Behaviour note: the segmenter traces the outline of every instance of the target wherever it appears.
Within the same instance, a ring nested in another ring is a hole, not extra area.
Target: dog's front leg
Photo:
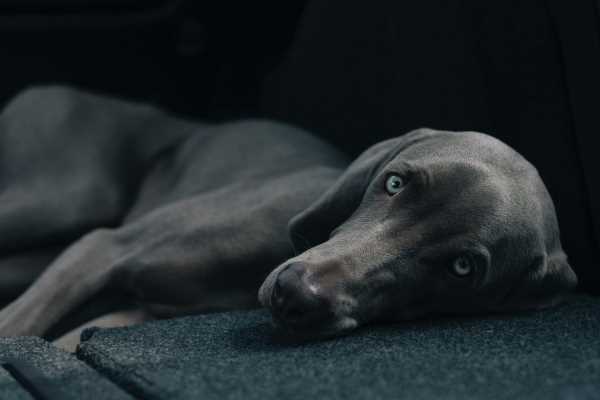
[[[114,231],[102,229],[93,231],[82,238],[64,251],[24,293],[0,312],[0,336],[42,335],[65,315],[83,302],[96,294],[110,282],[117,269],[118,261],[121,256],[120,249],[115,238]]]

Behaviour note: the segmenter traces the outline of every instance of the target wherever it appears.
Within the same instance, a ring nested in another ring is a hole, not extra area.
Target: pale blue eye
[[[452,266],[452,273],[459,277],[464,277],[469,275],[473,272],[473,267],[469,258],[465,257],[458,257],[454,262]]]
[[[400,192],[403,188],[405,183],[402,177],[396,174],[392,174],[387,177],[385,185],[385,188],[388,194],[393,195],[394,195]]]

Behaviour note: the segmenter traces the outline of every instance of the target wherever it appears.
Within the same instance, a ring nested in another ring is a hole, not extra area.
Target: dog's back
[[[323,180],[309,178],[313,174],[321,175],[327,169],[332,176],[339,174],[348,163],[345,157],[331,146],[300,129],[276,122],[264,120],[242,120],[235,122],[202,126],[176,146],[160,154],[144,180],[133,208],[125,221],[130,221],[162,204],[166,204],[196,195],[226,190],[236,186],[245,187],[249,185],[266,188],[270,185],[285,184],[285,177],[301,173],[307,177],[302,186],[309,192],[323,190]],[[315,189],[311,189],[311,184],[315,184]]]
[[[153,107],[61,87],[30,88],[17,96],[5,108],[0,117],[1,176],[3,187],[0,209],[0,249],[7,253],[22,253],[29,271],[42,271],[49,257],[38,257],[38,250],[51,246],[55,254],[65,249],[27,293],[0,313],[0,334],[41,334],[84,299],[92,297],[105,286],[116,285],[132,294],[158,314],[168,315],[257,305],[256,290],[268,272],[294,252],[287,236],[287,223],[291,217],[306,207],[331,185],[346,165],[346,159],[332,147],[299,129],[269,121],[241,121],[223,124],[208,124],[180,119]],[[57,293],[69,293],[58,301],[51,300]]]

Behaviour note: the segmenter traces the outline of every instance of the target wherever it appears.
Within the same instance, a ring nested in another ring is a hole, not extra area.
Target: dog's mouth
[[[306,325],[298,324],[292,324],[282,321],[273,315],[272,323],[279,333],[283,334],[293,340],[298,341],[303,341],[324,340],[349,334],[352,331],[358,326],[357,321],[350,317],[345,317],[324,322],[320,324],[310,324]]]

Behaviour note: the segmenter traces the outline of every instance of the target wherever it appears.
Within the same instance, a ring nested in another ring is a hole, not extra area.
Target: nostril
[[[292,263],[280,272],[275,281],[273,286],[271,303],[279,317],[286,319],[295,320],[302,318],[310,307],[312,300],[310,294],[307,290],[303,278],[305,269],[303,265],[298,263]]]
[[[294,281],[303,277],[306,272],[306,265],[298,262],[293,263],[289,264],[279,273],[278,280],[285,282],[290,281]]]
[[[278,316],[287,323],[298,324],[310,319],[315,314],[319,311],[315,299],[307,297],[301,292],[293,292],[286,296],[282,303],[279,307]]]
[[[275,282],[272,292],[271,299],[271,303],[277,307],[281,307],[283,304],[283,296],[281,286],[278,278]]]
[[[304,317],[305,313],[305,310],[301,308],[292,306],[293,307],[290,307],[284,311],[284,318],[285,318],[290,321],[296,321],[300,320]]]
[[[295,291],[301,285],[302,275],[302,270],[301,272],[298,263],[294,263],[289,265],[281,271],[279,273],[275,280],[275,281],[272,293],[275,298],[280,299],[286,296],[290,293]]]

